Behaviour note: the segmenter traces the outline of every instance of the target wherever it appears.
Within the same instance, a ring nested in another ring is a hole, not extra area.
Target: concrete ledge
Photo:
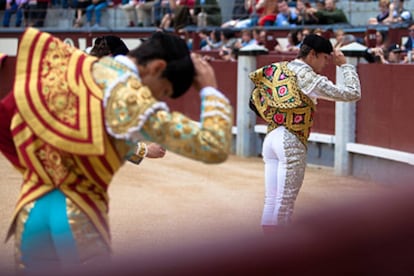
[[[414,165],[414,154],[401,151],[395,150],[379,147],[367,145],[354,143],[347,143],[347,151],[350,152],[365,155],[372,156],[395,161],[409,164],[410,165]]]

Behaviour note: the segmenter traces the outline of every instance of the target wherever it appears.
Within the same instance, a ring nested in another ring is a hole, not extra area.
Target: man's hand
[[[205,87],[211,86],[212,87],[217,88],[217,83],[214,71],[211,65],[205,60],[204,60],[202,56],[194,53],[192,53],[191,56],[195,69],[195,75],[193,83],[194,88],[198,91]]]
[[[159,145],[160,144],[153,143],[149,143],[151,144],[147,144],[147,150],[148,152],[146,157],[149,158],[160,158],[164,157],[166,153],[166,149]]]
[[[343,53],[339,48],[335,48],[333,52],[333,55],[334,63],[336,66],[340,66],[344,64],[346,64],[346,59]]]

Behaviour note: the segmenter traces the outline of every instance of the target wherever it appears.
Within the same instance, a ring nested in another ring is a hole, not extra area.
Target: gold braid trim
[[[268,132],[280,126],[284,126],[297,136],[300,141],[306,146],[313,120],[313,113],[315,109],[315,105],[311,99],[300,90],[295,74],[287,68],[287,62],[281,63],[275,63],[261,68],[251,73],[249,76],[255,85],[251,95],[250,101],[254,106],[258,115],[264,119],[268,124]]]
[[[102,113],[102,106],[103,90],[92,80],[91,68],[96,59],[87,55],[78,49],[71,47],[47,33],[43,33],[29,27],[21,38],[17,59],[14,93],[17,107],[20,114],[37,136],[60,150],[76,154],[101,154],[105,151],[103,142],[104,128]]]
[[[132,74],[125,74],[124,76],[120,77],[110,86],[106,87],[104,102],[105,110],[104,114],[107,125],[108,132],[114,137],[118,139],[135,140],[134,134],[139,132],[147,119],[154,113],[159,110],[168,110],[167,104],[159,102],[153,97],[151,92],[148,87],[142,85],[138,77]],[[104,64],[97,63],[94,67],[94,74],[101,74],[100,71],[107,71]]]

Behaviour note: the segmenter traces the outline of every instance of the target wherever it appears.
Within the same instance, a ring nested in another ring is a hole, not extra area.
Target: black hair
[[[328,54],[332,53],[333,49],[331,42],[327,39],[319,35],[313,34],[308,34],[304,39],[302,43],[302,47],[306,45],[313,49],[316,53],[324,53]]]
[[[173,91],[172,98],[177,98],[184,94],[191,86],[195,75],[195,71],[186,42],[182,39],[175,35],[162,32],[155,32],[150,38],[142,42],[142,44],[128,53],[128,55],[136,59],[139,65],[145,65],[149,62],[156,59],[161,59],[166,61],[167,65],[161,76],[170,81],[173,87]]]
[[[220,42],[221,40],[221,31],[218,29],[216,29],[212,31],[215,39],[215,42]]]
[[[123,41],[119,37],[111,35],[107,35],[109,36],[103,36],[96,38],[93,48],[91,50],[90,54],[94,56],[101,57],[110,55],[114,56],[119,55],[126,55],[129,51],[129,50]]]
[[[299,40],[298,35],[300,31],[300,30],[297,29],[295,30],[290,31],[291,38],[294,45],[298,45],[301,41]]]
[[[98,57],[98,58],[110,55],[111,53],[106,41],[104,38],[105,37],[100,37],[96,38],[93,46],[90,52],[90,55]]]
[[[233,30],[228,28],[226,29],[222,29],[221,32],[223,34],[224,38],[229,39],[236,37],[236,32]]]
[[[303,58],[307,57],[312,49],[312,48],[307,45],[304,45],[302,44],[298,53],[297,58]]]

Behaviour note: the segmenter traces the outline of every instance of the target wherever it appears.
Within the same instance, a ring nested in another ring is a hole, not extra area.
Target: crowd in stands
[[[368,62],[373,63],[380,63],[387,64],[394,63],[402,64],[407,63],[411,63],[413,59],[413,55],[412,50],[414,38],[414,23],[410,23],[408,26],[407,31],[408,38],[405,42],[400,44],[398,43],[389,42],[387,38],[387,31],[380,31],[373,29],[369,29],[364,37],[363,41],[361,43],[368,47],[365,54],[365,58]]]
[[[28,26],[43,27],[48,8],[60,7],[65,9],[70,8],[74,10],[73,27],[91,26],[98,27],[102,24],[102,11],[111,6],[118,7],[129,23],[125,27],[157,27],[165,29],[172,28],[176,30],[191,26],[197,26],[201,27],[212,26],[227,28],[252,28],[258,26],[266,26],[289,27],[311,25],[348,24],[348,20],[343,10],[336,7],[336,0],[234,0],[233,17],[229,20],[223,23],[220,3],[216,0],[0,0],[4,2],[4,8],[3,27],[11,27],[12,15],[15,15],[15,27]],[[379,11],[376,17],[369,18],[367,24],[391,24],[412,21],[412,13],[405,8],[403,0],[378,0]]]
[[[229,20],[223,23],[220,3],[216,0],[116,0],[112,2],[108,0],[1,0],[5,2],[4,8],[3,27],[12,27],[12,16],[15,15],[14,26],[19,27],[28,26],[43,27],[48,9],[56,7],[70,8],[74,9],[73,28],[79,28],[85,26],[89,28],[99,27],[102,23],[102,12],[110,6],[117,5],[124,15],[128,23],[126,27],[157,27],[163,30],[171,29],[187,40],[188,47],[194,50],[217,51],[218,57],[224,60],[237,60],[237,53],[240,48],[251,45],[266,46],[266,26],[293,27],[284,39],[285,43],[276,42],[272,47],[266,50],[287,54],[296,54],[304,37],[311,32],[326,35],[326,30],[316,27],[332,25],[339,26],[333,37],[337,46],[356,41],[368,47],[365,58],[369,62],[395,63],[396,62],[411,62],[411,51],[414,38],[414,26],[408,25],[407,34],[409,38],[404,45],[388,43],[385,32],[372,29],[367,31],[367,35],[363,38],[356,38],[343,32],[341,25],[349,26],[347,17],[343,11],[336,7],[335,0],[298,0],[294,1],[282,0],[234,0],[233,17]],[[404,0],[378,0],[378,16],[367,19],[367,25],[406,23],[412,22],[412,13],[404,7]],[[192,37],[186,29],[187,26],[198,26],[198,33],[200,41],[200,49],[193,49]]]
[[[404,7],[404,0],[395,0],[391,2],[390,0],[379,0],[378,6],[379,12],[376,17],[369,18],[367,23],[370,25],[381,24],[407,23],[412,21],[412,14],[409,10]]]
[[[24,24],[26,26],[43,27],[49,5],[49,0],[6,0],[5,3],[4,8],[3,27],[9,27],[12,15],[14,14],[16,15],[15,22],[15,27],[20,27]]]

